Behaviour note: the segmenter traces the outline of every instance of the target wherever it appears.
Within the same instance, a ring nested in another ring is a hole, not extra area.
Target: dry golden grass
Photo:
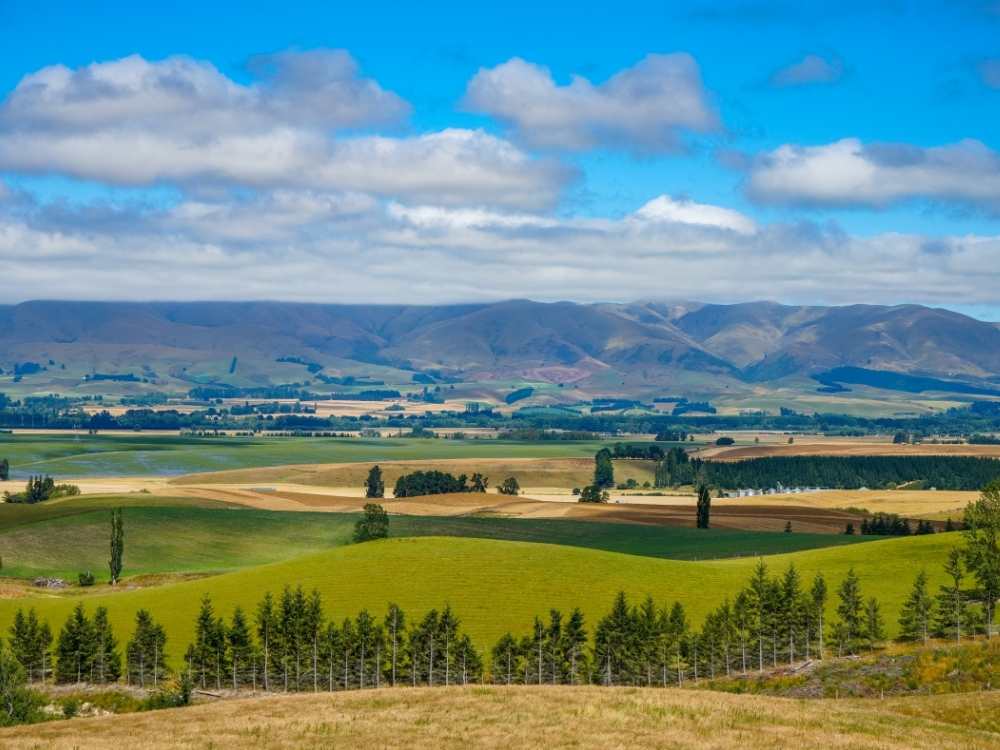
[[[739,506],[749,503],[777,508],[803,507],[828,510],[851,508],[861,508],[873,513],[878,512],[895,513],[906,517],[935,519],[951,517],[956,520],[960,519],[966,505],[979,497],[979,492],[948,491],[899,490],[828,490],[812,493],[756,496],[751,498],[718,499],[713,501],[713,508]]]
[[[480,472],[490,477],[495,485],[508,476],[515,476],[523,487],[571,488],[586,485],[592,480],[594,467],[593,458],[474,458],[470,459],[436,459],[393,461],[379,461],[387,487],[391,487],[399,476],[416,471],[439,470],[455,474]],[[171,484],[257,484],[292,483],[337,488],[348,487],[360,490],[374,461],[328,464],[304,464],[193,474],[173,479]],[[616,478],[621,482],[633,477],[639,482],[652,480],[656,465],[651,461],[623,461],[615,464]]]
[[[877,701],[804,701],[692,691],[650,689],[457,687],[430,689],[389,689],[346,693],[233,700],[181,709],[66,721],[0,730],[0,745],[10,750],[139,747],[149,750],[172,748],[373,748],[566,747],[643,748],[862,748],[938,750],[992,748],[1000,746],[999,734],[962,725],[1000,709],[1000,693],[948,696],[948,713],[933,710],[938,697]]]

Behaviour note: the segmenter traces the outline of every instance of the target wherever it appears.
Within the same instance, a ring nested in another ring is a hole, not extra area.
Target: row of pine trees
[[[529,631],[519,636],[507,632],[483,659],[449,605],[412,620],[394,603],[380,616],[366,610],[339,622],[326,617],[319,592],[287,587],[277,596],[267,593],[251,614],[237,607],[228,620],[217,614],[210,597],[203,598],[194,626],[195,636],[183,654],[187,678],[202,690],[331,691],[393,685],[452,685],[490,680],[502,684],[555,684],[666,685],[751,671],[836,654],[850,654],[877,647],[887,636],[878,600],[864,597],[857,574],[850,570],[837,590],[836,619],[825,623],[829,591],[822,574],[804,582],[794,565],[773,577],[761,560],[742,589],[707,615],[699,631],[693,628],[681,603],[659,606],[651,597],[633,606],[622,592],[590,632],[582,612],[551,609],[546,617],[536,617]],[[32,682],[51,678],[58,683],[126,684],[156,689],[170,674],[166,630],[144,609],[136,613],[134,633],[122,652],[103,606],[89,616],[79,603],[54,639],[48,623],[38,619],[35,609],[17,612],[9,636],[9,646]],[[935,594],[929,590],[926,572],[919,573],[899,618],[901,638],[912,640],[946,637],[959,639],[991,631],[989,615],[966,588],[962,554],[955,549],[945,566],[949,581]]]

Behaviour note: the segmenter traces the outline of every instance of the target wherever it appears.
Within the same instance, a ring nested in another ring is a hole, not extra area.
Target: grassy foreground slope
[[[22,578],[53,576],[74,580],[79,572],[90,570],[104,579],[108,552],[108,508],[122,506],[127,538],[126,576],[157,573],[221,572],[286,560],[349,543],[358,513],[286,512],[262,510],[207,501],[136,495],[74,498],[31,506],[0,504],[0,557],[3,561],[3,575]],[[716,530],[704,531],[688,528],[576,520],[394,515],[391,528],[392,536],[453,536],[560,544],[672,559],[710,559],[741,555],[763,555],[857,542],[863,538],[838,535]]]
[[[0,744],[11,750],[43,747],[56,749],[142,747],[152,750],[187,747],[289,748],[316,747],[379,747],[396,748],[542,747],[745,748],[752,750],[777,747],[878,748],[885,750],[974,750],[997,747],[1000,740],[993,717],[1000,708],[1000,693],[947,696],[947,712],[938,711],[938,696],[884,701],[805,701],[675,690],[581,687],[457,687],[428,689],[387,689],[333,694],[285,696],[227,701],[173,710],[56,722],[0,731]]]
[[[528,632],[534,615],[546,613],[551,606],[566,610],[580,605],[590,626],[608,609],[615,594],[622,589],[635,599],[651,594],[660,604],[681,600],[696,624],[727,596],[732,597],[749,576],[757,561],[747,558],[694,562],[655,559],[565,546],[459,538],[407,538],[351,545],[289,561],[207,578],[150,588],[86,595],[88,606],[107,605],[115,628],[123,640],[131,632],[134,612],[146,607],[165,625],[170,640],[169,653],[176,664],[193,633],[194,618],[203,592],[212,595],[218,611],[228,616],[237,603],[251,612],[265,591],[298,584],[321,591],[327,614],[337,618],[355,615],[362,607],[381,614],[388,602],[395,601],[413,615],[450,603],[480,648],[488,648],[504,631]],[[864,594],[880,598],[890,634],[895,631],[897,615],[917,570],[926,567],[934,586],[943,581],[942,565],[958,534],[938,534],[793,553],[767,558],[772,572],[781,572],[791,561],[807,578],[822,570],[833,592],[851,566],[860,574]],[[60,625],[76,601],[73,597],[38,596],[0,600],[0,629],[7,628],[17,607],[34,606],[55,625]]]

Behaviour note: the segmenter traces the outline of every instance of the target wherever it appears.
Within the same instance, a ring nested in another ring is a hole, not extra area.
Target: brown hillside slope
[[[370,747],[391,748],[567,747],[720,748],[881,748],[885,750],[971,750],[1000,747],[1000,734],[973,727],[990,726],[989,716],[1000,707],[1000,693],[946,696],[949,712],[929,711],[938,697],[873,701],[805,701],[676,690],[581,687],[458,687],[430,689],[388,689],[347,693],[234,700],[186,708],[91,719],[75,719],[0,731],[0,745],[9,750],[140,747],[150,750],[197,747],[282,748]]]

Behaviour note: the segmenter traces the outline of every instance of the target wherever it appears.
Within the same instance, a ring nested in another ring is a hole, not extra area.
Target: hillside
[[[389,540],[341,547],[289,561],[207,578],[142,589],[112,591],[102,587],[83,597],[89,606],[107,605],[116,631],[130,634],[135,610],[146,607],[166,624],[171,658],[177,662],[191,637],[199,600],[204,592],[213,595],[218,611],[228,614],[237,603],[250,612],[266,590],[277,591],[287,584],[321,591],[328,615],[337,618],[354,615],[363,608],[380,613],[391,600],[415,614],[450,603],[479,648],[488,648],[506,631],[520,632],[529,628],[533,617],[555,607],[567,611],[579,605],[591,626],[607,610],[616,593],[622,589],[636,600],[651,594],[660,604],[680,600],[695,623],[744,585],[757,561],[750,557],[695,562],[659,559],[558,545],[492,540],[430,537]],[[806,579],[822,571],[833,591],[851,566],[857,571],[865,594],[879,597],[890,634],[895,632],[897,615],[916,572],[925,567],[934,588],[944,580],[943,563],[958,535],[936,534],[776,555],[766,559],[773,573],[793,564]],[[0,630],[7,629],[17,608],[32,606],[54,623],[61,623],[75,604],[75,598],[46,595],[0,600]]]
[[[850,700],[792,701],[786,699],[677,690],[585,687],[455,687],[427,689],[404,688],[221,701],[187,708],[49,723],[0,730],[0,743],[9,750],[141,747],[153,750],[207,746],[248,748],[351,747],[415,748],[540,747],[748,748],[800,747],[849,748],[876,747],[886,750],[976,750],[997,747],[995,713],[1000,707],[1000,693],[924,697],[877,701]]]
[[[399,385],[411,384],[414,371],[475,382],[500,384],[522,380],[576,385],[595,393],[646,393],[658,387],[684,393],[710,393],[784,379],[794,387],[814,391],[817,385],[808,379],[834,369],[855,382],[893,390],[967,391],[968,387],[1000,392],[1000,328],[948,310],[911,305],[894,306],[800,307],[763,302],[727,305],[638,303],[614,304],[540,303],[520,300],[490,304],[438,306],[318,305],[276,302],[170,303],[29,302],[0,308],[0,369],[13,377],[16,365],[31,362],[44,369],[18,372],[26,385],[75,389],[85,375],[131,375],[149,386],[176,392],[201,384],[226,384],[244,387],[294,382],[322,384],[315,376],[319,366],[326,377],[355,375]],[[886,371],[921,376],[924,381],[880,382],[877,375]],[[0,390],[9,379],[0,375]]]

